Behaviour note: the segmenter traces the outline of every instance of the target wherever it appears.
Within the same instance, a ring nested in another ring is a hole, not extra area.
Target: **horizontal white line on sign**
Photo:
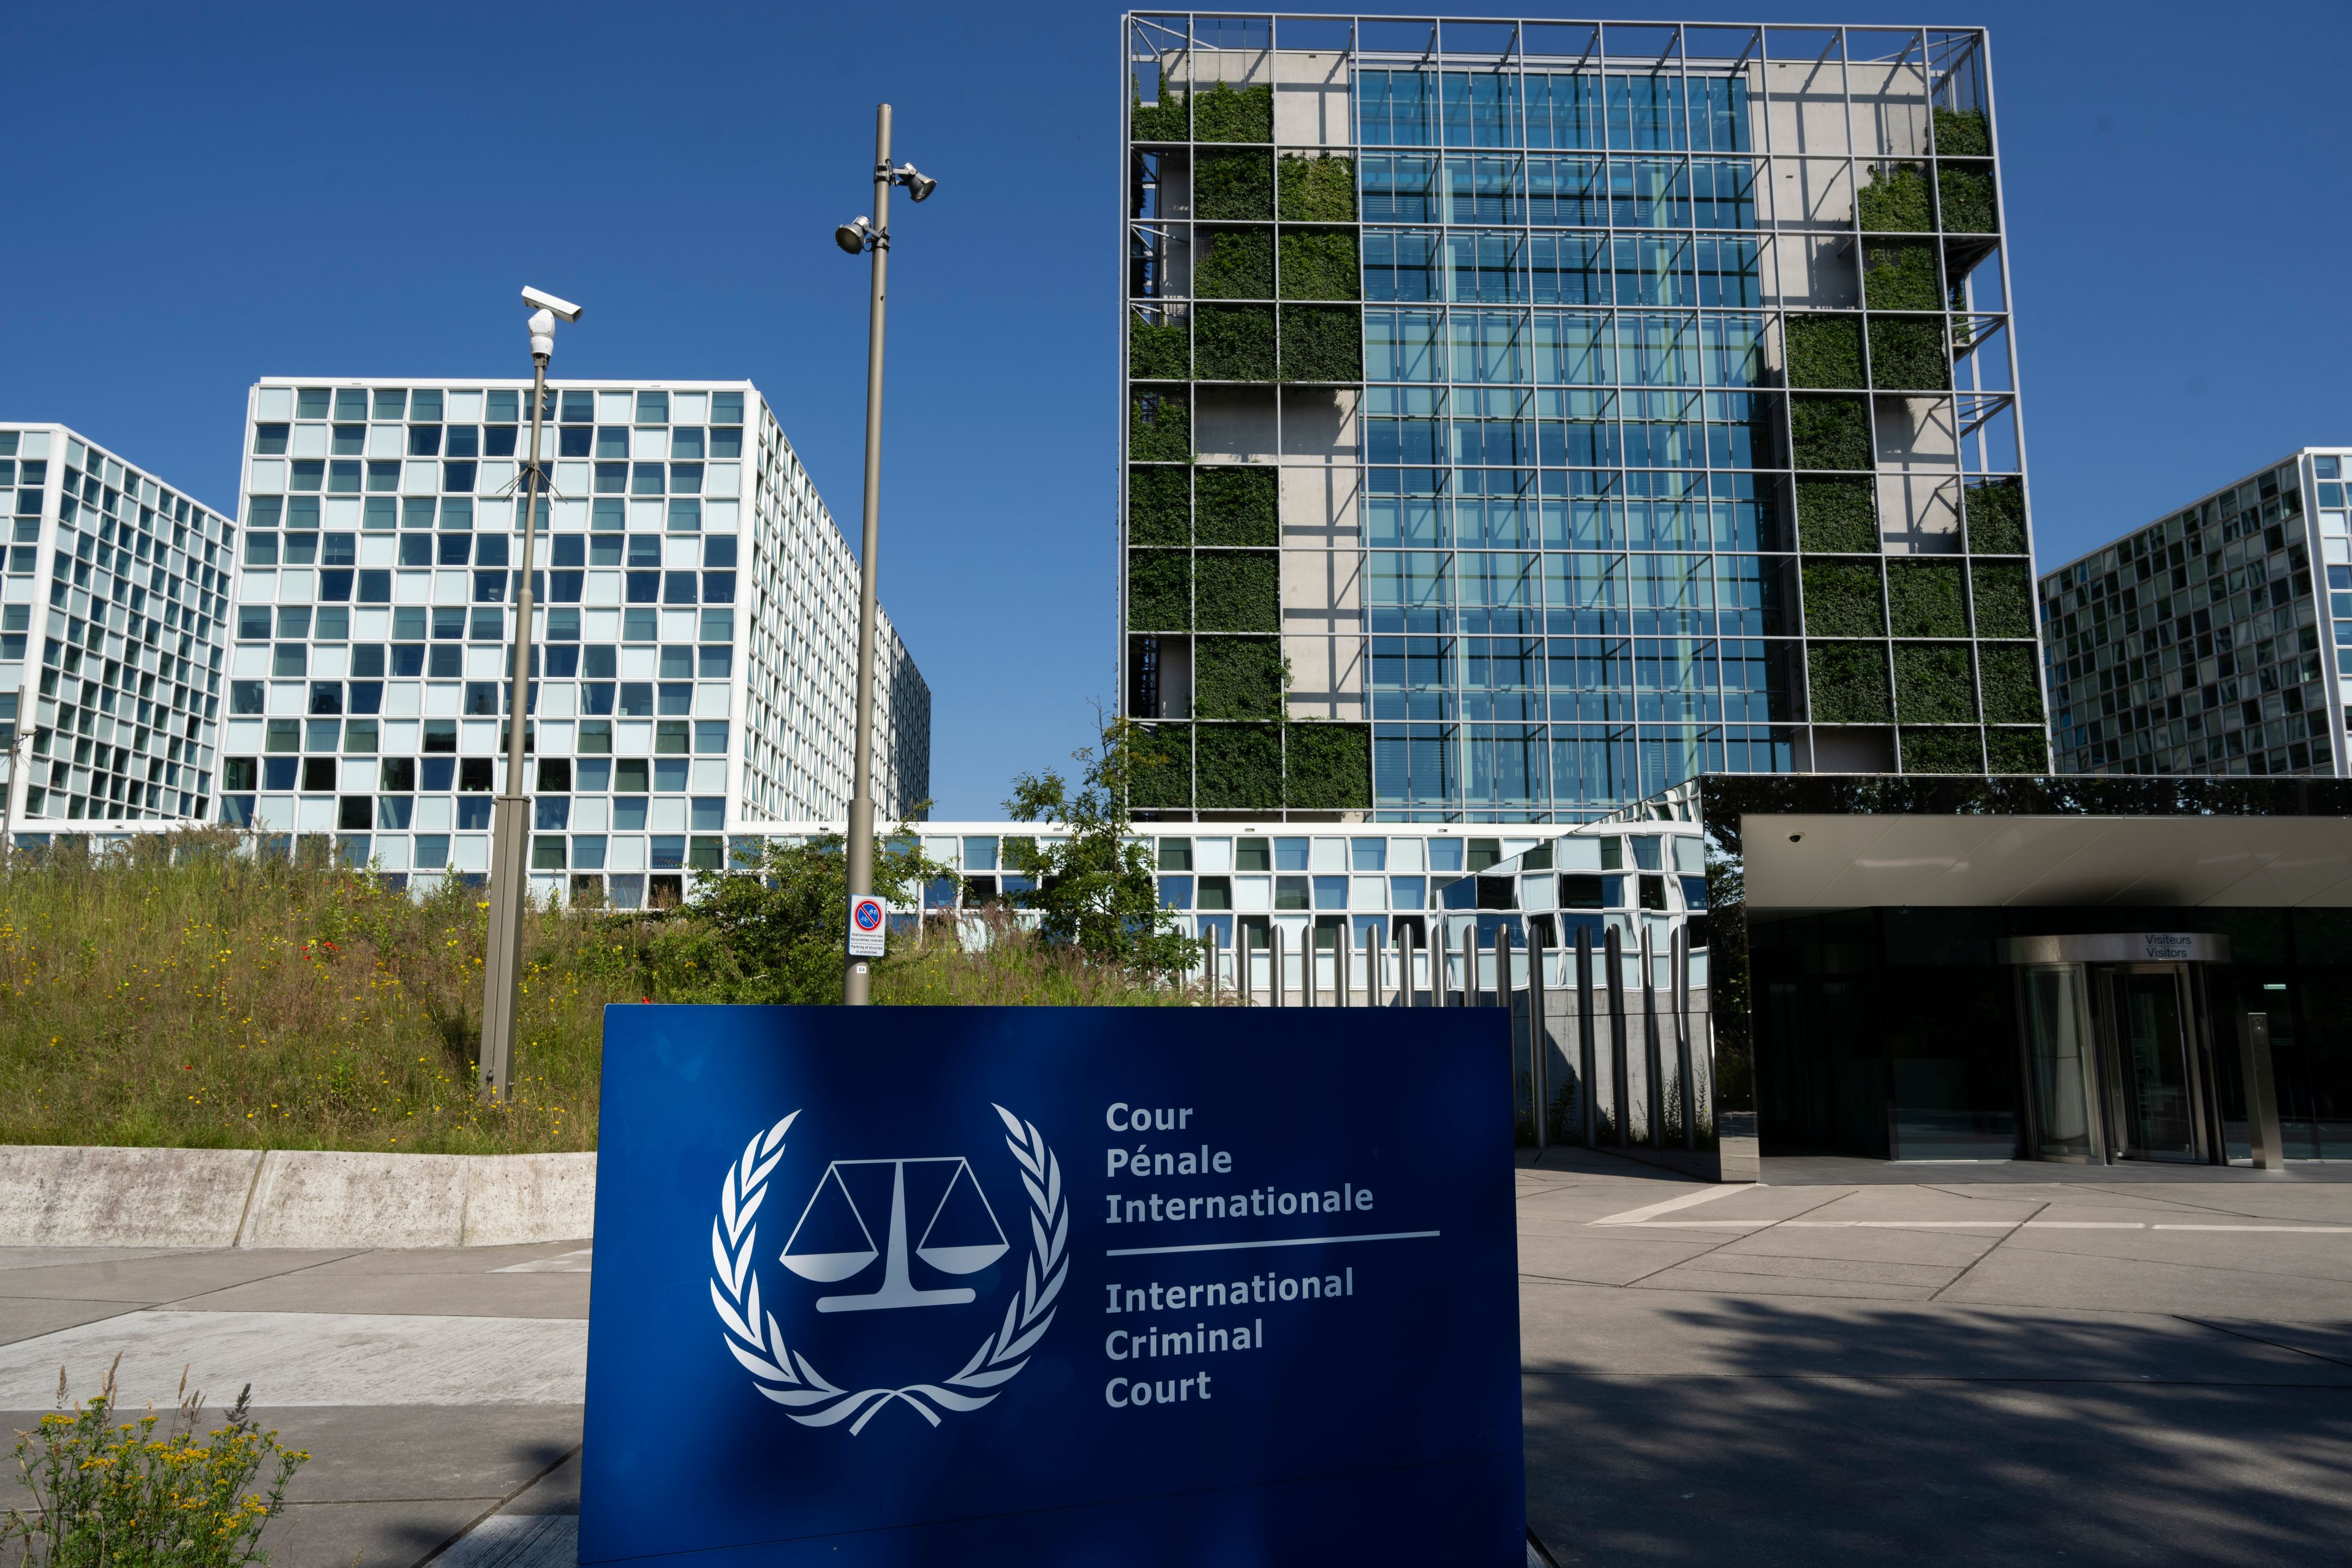
[[[2311,1226],[2307,1225],[2209,1224],[2183,1224],[2158,1223],[2151,1227],[2158,1230],[2327,1234],[2352,1234],[2352,1226]]]
[[[1597,1219],[1588,1224],[1603,1226],[1643,1224],[1658,1215],[1753,1189],[1745,1184],[1707,1186],[1654,1204]]]
[[[1115,1249],[1108,1249],[1104,1255],[1108,1258],[1283,1247],[1437,1237],[1442,1233],[1431,1230],[1416,1232],[1352,1235]]]

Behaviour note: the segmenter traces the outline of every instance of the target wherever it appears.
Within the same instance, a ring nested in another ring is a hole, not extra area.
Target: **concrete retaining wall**
[[[0,1246],[361,1247],[464,1247],[591,1237],[596,1160],[593,1153],[467,1156],[293,1151],[238,1151],[0,1145]]]

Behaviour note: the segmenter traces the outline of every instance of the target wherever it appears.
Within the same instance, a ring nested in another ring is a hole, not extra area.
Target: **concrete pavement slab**
[[[135,1303],[64,1299],[14,1297],[0,1295],[0,1346],[79,1324],[95,1321],[135,1310]]]
[[[66,1364],[76,1396],[93,1393],[110,1359],[121,1352],[121,1386],[125,1402],[170,1404],[184,1373],[222,1404],[247,1382],[269,1405],[576,1404],[583,1399],[586,1323],[579,1321],[480,1317],[141,1310],[0,1347],[0,1407],[40,1407],[53,1396],[59,1363]]]
[[[1938,1284],[1899,1284],[1833,1278],[1816,1272],[1776,1277],[1714,1268],[1705,1259],[1681,1266],[1633,1283],[1629,1289],[1649,1291],[1753,1292],[1762,1294],[1885,1300],[1927,1300],[1939,1288]]]
[[[430,1272],[414,1276],[381,1272],[344,1273],[305,1271],[258,1280],[184,1299],[173,1304],[184,1310],[399,1314],[586,1319],[589,1275],[578,1272],[511,1274]]]
[[[306,1268],[348,1255],[344,1252],[322,1250],[259,1251],[208,1248],[128,1258],[69,1263],[45,1268],[19,1267],[0,1279],[0,1289],[15,1295],[122,1301],[152,1306]]]
[[[1741,1284],[1732,1291],[1677,1295],[1524,1280],[1520,1291],[1524,1365],[1530,1371],[1650,1376],[1731,1377],[1848,1376],[1937,1381],[1958,1379],[2202,1382],[2352,1387],[2352,1364],[2337,1368],[2290,1348],[2168,1315],[1952,1308],[1939,1303],[1771,1299]]]
[[[1648,1379],[1557,1380],[1529,1390],[1528,1433],[1530,1522],[1560,1563],[1676,1567],[1719,1561],[1734,1542],[1738,1562],[1761,1568],[2021,1563],[2340,1564],[2352,1514],[2344,1466],[2343,1394],[2338,1389],[2189,1387],[2140,1384],[1894,1384],[1835,1378],[1685,1382]]]
[[[285,1568],[411,1568],[440,1552],[496,1505],[498,1499],[427,1499],[372,1502],[292,1504],[264,1530],[259,1545]]]
[[[384,1275],[388,1276],[458,1275],[526,1271],[523,1266],[587,1254],[588,1244],[583,1238],[498,1246],[373,1249],[347,1254],[313,1266],[307,1271],[313,1275]]]

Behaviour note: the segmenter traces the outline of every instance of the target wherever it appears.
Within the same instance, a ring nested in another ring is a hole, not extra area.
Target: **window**
[[[666,391],[638,392],[635,402],[635,423],[639,425],[666,425],[668,420],[668,395]]]
[[[428,719],[424,721],[422,736],[424,751],[427,753],[454,754],[457,749],[457,721],[452,719]]]
[[[331,792],[336,788],[337,761],[333,756],[307,756],[302,759],[300,788],[306,792]]]

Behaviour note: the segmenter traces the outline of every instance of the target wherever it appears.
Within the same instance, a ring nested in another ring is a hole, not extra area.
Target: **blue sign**
[[[635,1007],[606,1011],[580,1562],[734,1565],[1435,1563],[1519,1568],[1525,1558],[1509,1052],[1503,1010]]]

